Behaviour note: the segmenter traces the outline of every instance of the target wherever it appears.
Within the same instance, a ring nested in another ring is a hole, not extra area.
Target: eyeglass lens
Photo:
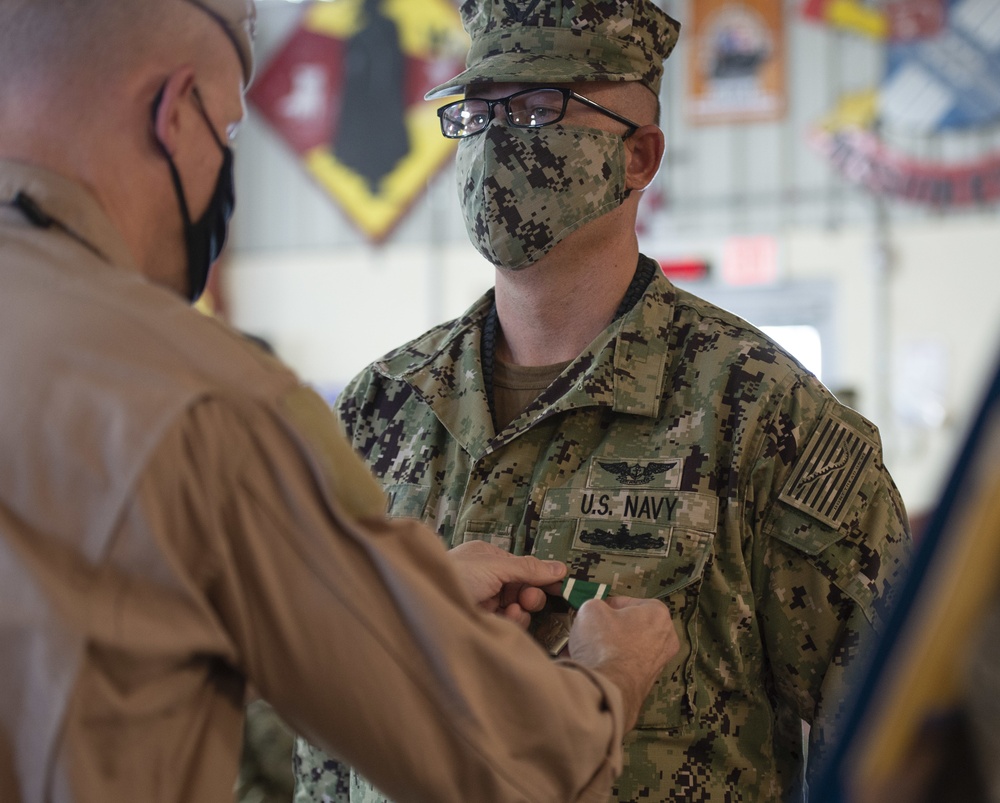
[[[506,98],[491,100],[472,98],[455,102],[441,109],[440,114],[442,131],[446,137],[457,138],[470,136],[479,132],[487,126],[497,105],[504,106],[509,124],[517,127],[534,128],[552,124],[560,121],[565,113],[569,92],[554,88],[540,88],[521,91]]]

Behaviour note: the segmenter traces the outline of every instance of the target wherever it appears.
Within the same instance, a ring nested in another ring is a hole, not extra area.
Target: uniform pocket
[[[388,500],[388,515],[393,518],[409,518],[423,521],[427,520],[425,514],[431,491],[429,486],[401,483],[386,486],[385,490]]]
[[[469,521],[461,532],[461,538],[457,543],[463,543],[473,541],[484,541],[490,543],[507,552],[511,552],[513,526],[508,523],[492,521]]]
[[[561,560],[569,565],[569,576],[608,585],[612,594],[661,599],[670,608],[680,643],[680,651],[657,682],[640,714],[637,727],[658,728],[680,727],[688,721],[695,711],[693,671],[698,645],[696,609],[705,568],[712,555],[714,533],[640,520],[617,520],[585,518],[543,518],[539,521],[534,542],[534,554],[540,558]]]

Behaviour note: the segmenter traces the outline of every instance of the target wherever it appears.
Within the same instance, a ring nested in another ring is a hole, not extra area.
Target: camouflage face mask
[[[620,206],[626,196],[624,138],[597,130],[549,126],[541,128],[521,128],[493,123],[481,134],[459,142],[457,168],[460,197],[469,236],[476,248],[494,265],[513,270],[526,268],[550,251],[557,243],[585,224]]]

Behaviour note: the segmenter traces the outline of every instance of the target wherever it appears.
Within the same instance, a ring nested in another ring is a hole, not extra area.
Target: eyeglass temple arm
[[[569,96],[587,106],[603,113],[629,127],[634,131],[642,126],[589,99],[571,90]]]

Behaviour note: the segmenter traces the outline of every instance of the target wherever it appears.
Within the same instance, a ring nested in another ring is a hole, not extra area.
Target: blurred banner
[[[828,158],[834,168],[847,180],[877,194],[935,207],[965,207],[993,203],[1000,200],[1000,153],[965,162],[948,164],[917,159],[891,147],[870,131],[845,128],[838,130],[819,129],[812,134],[811,143],[818,152]]]
[[[887,38],[894,41],[906,41],[930,35],[939,31],[943,24],[947,0],[887,0],[875,5],[863,0],[805,0],[802,7],[802,14],[805,18],[881,39]]]
[[[1000,4],[995,0],[949,0],[945,25],[914,30],[926,33],[909,41],[891,41],[888,47],[886,76],[881,87],[881,113],[884,123],[919,134],[928,134],[948,130],[979,127],[1000,121]]]
[[[247,97],[296,155],[304,167],[373,243],[384,240],[427,187],[427,182],[453,154],[454,143],[441,136],[434,103],[423,101],[424,92],[462,71],[469,43],[457,11],[451,0],[330,0],[306,4],[299,24],[259,74]]]
[[[839,104],[811,133],[811,143],[849,181],[880,195],[943,208],[989,204],[1000,200],[1000,154],[994,144],[1000,125],[1000,3],[995,0],[890,0],[874,8],[852,0],[807,0],[803,9],[805,17],[885,40],[886,72],[880,86],[842,98]],[[981,141],[967,138],[971,130],[984,133]],[[927,153],[943,154],[945,158],[928,158]],[[949,149],[949,139],[958,145]]]
[[[784,114],[786,106],[785,49],[782,0],[698,0],[690,5],[691,19],[686,24],[692,44],[689,53],[688,119],[693,124],[746,122],[778,119]]]

